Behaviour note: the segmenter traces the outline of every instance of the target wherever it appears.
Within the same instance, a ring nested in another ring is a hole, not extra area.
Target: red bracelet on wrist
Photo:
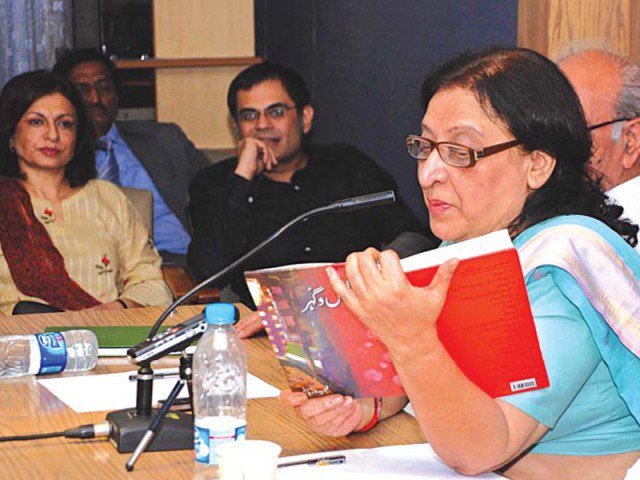
[[[361,429],[353,431],[356,433],[363,433],[368,431],[375,427],[379,421],[380,417],[380,413],[382,408],[382,397],[374,397],[374,413],[370,421],[364,426]]]

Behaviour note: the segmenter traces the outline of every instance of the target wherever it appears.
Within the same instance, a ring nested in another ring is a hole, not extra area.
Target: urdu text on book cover
[[[453,257],[461,260],[452,280],[444,307],[437,324],[439,338],[458,366],[468,378],[493,397],[548,387],[549,382],[540,349],[517,252],[505,230],[420,254],[401,260],[410,283],[416,286],[428,286],[438,266]],[[400,380],[385,345],[350,312],[331,288],[325,269],[329,264],[303,264],[245,272],[245,278],[266,330],[292,390],[304,392],[311,396],[339,393],[360,397],[405,395]],[[344,279],[344,264],[336,264],[337,271]]]

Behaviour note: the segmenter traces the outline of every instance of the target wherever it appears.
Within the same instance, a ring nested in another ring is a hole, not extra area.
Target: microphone
[[[346,212],[383,205],[395,202],[395,193],[390,189],[389,191],[380,192],[346,199],[337,201],[327,206],[327,212],[331,211]]]
[[[149,341],[153,340],[164,320],[182,303],[206,286],[234,270],[247,261],[290,228],[302,220],[324,213],[341,213],[388,204],[395,202],[395,193],[391,190],[339,200],[327,205],[312,209],[294,218],[259,244],[225,267],[201,282],[171,304],[160,316],[152,328],[145,344],[149,348]],[[139,344],[126,351],[130,361],[138,364],[136,360]],[[157,358],[165,350],[161,350],[148,357],[146,361],[151,357]],[[162,335],[157,340],[162,341]]]
[[[150,331],[148,339],[130,348],[127,352],[129,361],[140,366],[138,371],[136,407],[109,413],[107,419],[111,428],[110,438],[116,445],[119,452],[134,452],[127,464],[127,470],[131,471],[139,455],[148,447],[153,450],[190,449],[193,445],[193,422],[191,417],[180,415],[173,422],[165,422],[156,435],[155,430],[165,413],[167,408],[160,409],[156,414],[153,421],[155,426],[150,430],[149,423],[152,413],[151,402],[153,383],[153,372],[150,366],[151,362],[172,352],[182,350],[194,340],[203,334],[207,326],[203,314],[199,314],[172,328],[168,332],[157,335],[158,330],[165,319],[182,303],[201,289],[237,268],[255,255],[291,227],[303,220],[319,214],[348,212],[395,202],[395,196],[393,190],[344,199],[308,211],[296,217],[275,232],[269,237],[225,267],[204,280],[171,304],[160,316]],[[189,357],[182,357],[180,369],[180,384],[184,381],[189,385],[190,381],[191,369]],[[176,398],[172,391],[169,404]],[[180,385],[176,385],[173,390],[178,392]]]
[[[182,350],[189,346],[193,341],[205,332],[207,325],[203,313],[199,314],[172,328],[167,332],[144,341],[128,349],[127,354],[129,361],[138,365],[148,363],[163,357],[172,352]]]

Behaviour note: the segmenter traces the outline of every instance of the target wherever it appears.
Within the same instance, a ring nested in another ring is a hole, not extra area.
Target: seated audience
[[[184,265],[190,238],[186,207],[188,200],[188,185],[193,175],[207,164],[204,154],[197,150],[178,126],[173,124],[142,121],[115,122],[118,109],[118,96],[114,79],[115,72],[113,64],[98,51],[90,49],[68,52],[54,65],[54,72],[69,79],[78,90],[86,107],[99,139],[97,143],[96,158],[98,178],[110,181],[119,185],[152,191],[154,202],[154,241],[165,261]]]
[[[558,64],[570,81],[579,97],[590,129],[594,146],[591,164],[595,177],[601,177],[603,186],[607,191],[607,195],[624,208],[624,216],[636,223],[640,222],[640,67],[629,59],[601,49],[585,49],[571,53],[561,59]]]
[[[240,139],[237,149],[237,156],[213,165],[198,173],[191,184],[189,211],[193,226],[193,238],[189,250],[189,266],[202,280],[255,246],[287,222],[303,212],[343,198],[397,189],[394,179],[370,158],[354,147],[346,144],[324,145],[310,145],[307,137],[312,127],[314,112],[304,80],[298,73],[278,64],[267,62],[244,69],[231,83],[227,97],[229,109]],[[433,245],[420,235],[425,229],[399,197],[395,204],[349,213],[318,216],[288,232],[259,254],[245,266],[245,270],[289,264],[319,261],[343,261],[348,253],[371,246],[379,248],[405,233],[396,241],[404,244],[405,255],[414,249],[426,249]],[[247,305],[254,305],[245,286],[241,271],[222,282],[230,281],[233,289]]]
[[[111,309],[168,304],[172,296],[163,280],[160,268],[161,260],[139,216],[119,188],[108,182],[92,179],[96,173],[93,153],[94,133],[79,96],[73,86],[61,77],[45,72],[32,72],[17,76],[5,85],[0,96],[0,311],[7,314],[21,301],[43,303],[60,310]]]
[[[463,374],[438,338],[437,322],[457,260],[445,262],[428,288],[417,288],[408,283],[395,253],[371,249],[348,256],[346,270],[349,288],[330,267],[327,271],[332,286],[349,309],[386,345],[422,429],[431,446],[447,464],[466,475],[498,470],[511,479],[621,479],[640,456],[640,325],[640,258],[634,248],[638,227],[620,218],[622,207],[608,204],[605,194],[587,174],[592,142],[578,98],[568,81],[551,61],[531,50],[494,48],[480,53],[463,55],[443,65],[425,83],[426,112],[421,125],[421,135],[407,138],[409,153],[418,159],[418,176],[434,234],[449,244],[507,228],[519,252],[550,387],[491,399]],[[335,395],[309,400],[303,393],[283,392],[281,402],[294,408],[312,430],[336,437],[367,428],[405,407],[405,398],[359,399]]]

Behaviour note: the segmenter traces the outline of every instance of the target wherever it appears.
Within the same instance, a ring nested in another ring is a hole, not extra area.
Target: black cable
[[[0,442],[35,440],[58,437],[72,438],[89,439],[101,436],[107,436],[110,432],[110,427],[107,422],[99,424],[86,424],[63,431],[39,434],[0,437]]]
[[[38,434],[29,435],[13,436],[0,437],[0,442],[17,441],[29,440],[42,439],[57,437],[61,437],[65,435],[65,431],[61,432],[57,432]]]

